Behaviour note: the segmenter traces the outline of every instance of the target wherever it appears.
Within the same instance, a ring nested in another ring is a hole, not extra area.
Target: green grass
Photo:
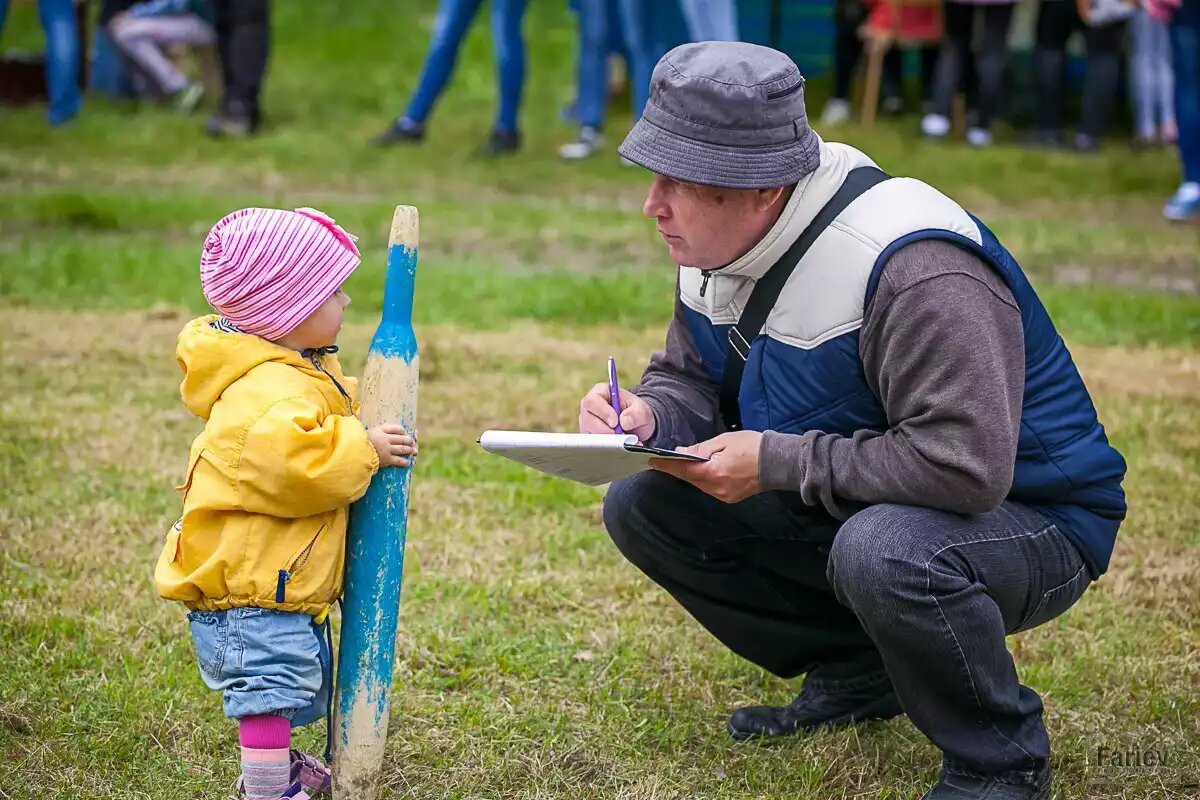
[[[95,100],[67,130],[47,131],[38,108],[4,112],[0,129],[0,708],[0,798],[223,796],[234,776],[236,735],[198,678],[180,607],[156,598],[150,576],[164,530],[179,509],[174,486],[197,424],[179,405],[173,338],[188,314],[204,310],[196,281],[199,245],[213,221],[240,205],[318,206],[359,236],[366,260],[351,283],[352,321],[343,342],[348,368],[358,370],[380,300],[390,211],[397,202],[420,206],[422,242],[416,313],[422,345],[422,464],[415,483],[386,781],[390,798],[918,798],[937,773],[937,752],[907,720],[805,737],[775,746],[734,746],[723,733],[724,715],[742,703],[783,700],[796,689],[727,653],[615,551],[600,526],[600,491],[549,479],[479,452],[473,438],[487,426],[570,429],[578,396],[611,353],[630,375],[661,342],[674,276],[650,223],[639,217],[646,175],[617,166],[614,154],[568,166],[551,155],[572,133],[556,116],[569,94],[572,35],[561,3],[533,3],[524,152],[495,164],[472,156],[487,132],[492,98],[487,33],[477,25],[423,148],[378,153],[362,143],[400,108],[415,81],[432,17],[432,2],[362,0],[353,4],[276,4],[276,47],[267,99],[270,127],[255,141],[223,145],[200,137],[195,119]],[[1158,207],[1178,177],[1167,152],[1082,158],[1001,147],[982,153],[918,142],[910,117],[868,133],[851,127],[843,135],[893,172],[927,178],[981,214],[1027,268],[1091,386],[1108,433],[1129,460],[1130,512],[1110,571],[1066,617],[1010,640],[1022,678],[1043,693],[1063,798],[1183,798],[1179,777],[1200,775],[1200,594],[1200,313],[1197,228],[1163,224]],[[1110,770],[1095,765],[1099,748],[1155,747],[1170,757],[1169,770]],[[32,7],[18,5],[0,48],[38,44]],[[320,730],[303,733],[305,746],[319,750]],[[610,125],[613,139],[629,122],[619,114]]]

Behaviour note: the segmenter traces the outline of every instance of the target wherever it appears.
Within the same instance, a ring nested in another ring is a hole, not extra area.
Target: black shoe
[[[1052,785],[1052,769],[1047,767],[1040,771],[1011,773],[1001,776],[987,776],[952,772],[943,767],[939,781],[924,795],[923,800],[1050,800]]]
[[[520,149],[520,132],[512,131],[493,130],[487,142],[483,147],[482,154],[487,157],[494,157],[514,153]]]
[[[215,138],[245,138],[256,132],[258,123],[255,115],[251,113],[239,103],[230,103],[208,119],[205,126],[205,130],[208,135]]]
[[[728,730],[733,738],[740,741],[755,737],[781,737],[825,727],[835,727],[871,720],[885,720],[901,714],[902,710],[886,673],[881,671],[864,677],[836,682],[836,691],[831,685],[834,681],[806,680],[800,693],[792,703],[783,707],[761,706],[746,707],[735,711],[728,720]]]
[[[422,142],[425,138],[425,128],[423,124],[414,122],[405,117],[400,117],[386,131],[371,139],[370,143],[379,147],[383,147],[406,143],[414,144]]]

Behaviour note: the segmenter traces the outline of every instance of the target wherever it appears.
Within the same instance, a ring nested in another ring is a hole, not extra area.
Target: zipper
[[[334,384],[340,393],[345,399],[349,407],[353,409],[353,402],[344,388],[337,379],[325,369],[320,359],[321,354],[321,350],[314,350],[309,357],[309,359],[313,366],[328,377]]]
[[[303,568],[311,556],[317,540],[326,527],[322,525],[308,543],[293,559],[286,569],[280,569],[278,573],[275,602],[280,603],[285,602],[285,586],[296,570]]]
[[[710,271],[704,271],[702,278],[702,282],[700,286],[699,293],[700,297],[704,297],[711,275]]]

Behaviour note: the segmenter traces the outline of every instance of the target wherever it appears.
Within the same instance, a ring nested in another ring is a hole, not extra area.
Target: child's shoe
[[[311,794],[327,791],[331,788],[331,771],[317,759],[293,748],[290,752],[291,764],[291,777],[293,784],[298,783]]]

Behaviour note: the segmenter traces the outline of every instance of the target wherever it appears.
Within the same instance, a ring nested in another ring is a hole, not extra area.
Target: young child
[[[154,574],[160,596],[185,603],[202,679],[210,689],[223,691],[224,714],[239,721],[242,773],[238,791],[251,800],[303,799],[330,786],[330,771],[316,759],[290,749],[290,729],[324,717],[331,692],[327,613],[342,591],[348,504],[365,494],[373,474],[382,467],[406,467],[418,449],[413,437],[392,424],[366,429],[356,417],[356,381],[343,375],[334,352],[349,297],[339,287],[361,262],[353,238],[320,211],[249,208],[225,216],[207,235],[201,259],[201,283],[206,299],[218,313],[188,322],[178,338],[177,358],[185,374],[181,388],[184,405],[207,424],[191,446],[181,518],[169,532]]]

